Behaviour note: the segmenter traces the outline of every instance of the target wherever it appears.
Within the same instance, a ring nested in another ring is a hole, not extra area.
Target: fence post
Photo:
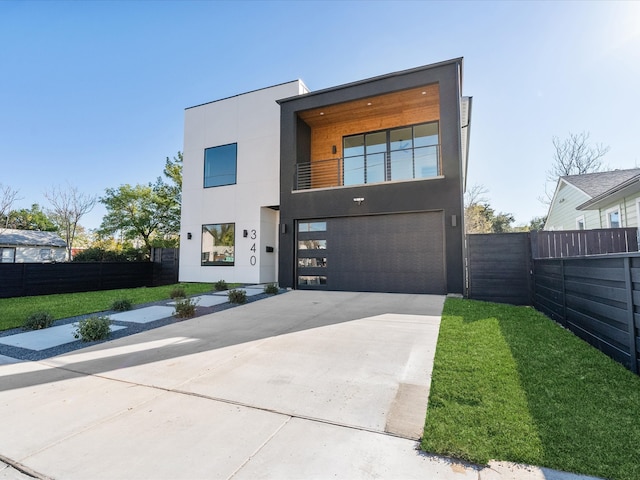
[[[562,257],[560,260],[561,274],[561,284],[562,306],[562,325],[566,327],[568,322],[567,321],[566,295],[565,282],[565,261]]]
[[[625,279],[625,283],[627,303],[627,316],[629,335],[629,343],[630,365],[631,371],[637,374],[638,372],[638,363],[637,358],[638,354],[636,342],[634,310],[633,289],[631,270],[631,260],[629,256],[625,256],[624,261]]]

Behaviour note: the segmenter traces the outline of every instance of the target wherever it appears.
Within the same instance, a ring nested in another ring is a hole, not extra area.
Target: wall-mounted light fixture
[[[187,239],[190,240],[192,239],[192,234],[193,233],[189,232],[187,234]]]
[[[274,247],[268,246],[266,246],[266,251],[267,253],[271,253],[274,252]]]
[[[287,232],[287,225],[283,223],[283,224],[280,225],[280,230],[281,234],[286,234]]]
[[[243,232],[243,237],[246,238],[248,237],[248,230],[244,229]]]
[[[337,153],[337,149],[336,145],[333,145],[332,148],[332,154],[336,155],[335,154]]]
[[[366,199],[363,197],[355,197],[357,198],[353,198],[354,203],[355,201],[358,205],[362,205],[360,204]]]
[[[451,218],[451,223],[452,227],[456,227],[457,225],[457,219],[456,215],[452,215]]]

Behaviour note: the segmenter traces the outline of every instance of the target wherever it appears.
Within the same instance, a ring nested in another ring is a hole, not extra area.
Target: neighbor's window
[[[618,228],[622,227],[622,225],[620,213],[620,209],[618,207],[607,210],[606,215],[607,222],[608,228]]]
[[[6,248],[0,248],[0,263],[14,263],[15,259],[15,248],[8,248],[4,247]]]
[[[576,229],[579,230],[585,230],[586,226],[585,219],[584,215],[579,217],[576,220]]]
[[[237,143],[225,145],[205,149],[204,168],[204,188],[211,187],[236,184],[237,152]]]
[[[202,226],[202,238],[201,265],[206,266],[233,266],[235,258],[235,223],[226,223],[224,224],[208,224]]]
[[[40,257],[41,261],[52,260],[53,256],[53,249],[47,248],[43,249],[40,249]]]

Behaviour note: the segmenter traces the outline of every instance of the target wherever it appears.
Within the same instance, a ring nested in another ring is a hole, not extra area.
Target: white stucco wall
[[[189,282],[214,282],[222,279],[228,282],[259,283],[276,281],[278,212],[264,207],[277,206],[279,202],[280,124],[280,108],[276,100],[306,93],[306,88],[302,82],[294,81],[187,109],[185,113],[183,180],[179,280]],[[201,266],[202,224],[235,223],[235,266]],[[204,188],[204,149],[237,142],[237,167],[236,184],[216,187]],[[265,246],[273,246],[275,251],[267,254]],[[245,229],[248,237],[242,236]],[[193,236],[189,241],[188,232]]]

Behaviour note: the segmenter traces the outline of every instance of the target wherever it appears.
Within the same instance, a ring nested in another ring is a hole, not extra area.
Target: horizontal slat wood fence
[[[154,249],[151,262],[81,262],[59,263],[26,263],[0,264],[0,298],[92,291],[165,285],[176,283],[178,278],[178,249]]]
[[[582,258],[543,259],[534,259],[533,296],[533,306],[612,358],[636,373],[639,371],[639,360],[640,338],[638,334],[640,326],[640,253]]]

